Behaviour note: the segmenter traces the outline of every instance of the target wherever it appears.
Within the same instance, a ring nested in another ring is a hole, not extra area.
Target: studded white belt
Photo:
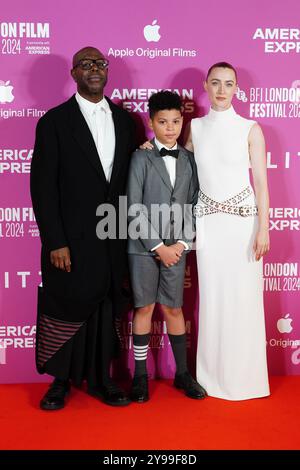
[[[258,214],[258,210],[257,206],[249,205],[244,205],[240,206],[239,204],[253,194],[253,190],[249,185],[245,189],[236,195],[222,202],[215,201],[208,196],[200,189],[199,194],[199,199],[205,205],[196,204],[194,207],[194,215],[197,217],[202,217],[206,215],[220,212],[234,215],[238,215],[244,217],[253,216]]]

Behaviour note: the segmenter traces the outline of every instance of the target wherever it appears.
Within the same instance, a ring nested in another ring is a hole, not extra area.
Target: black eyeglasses
[[[103,70],[107,68],[109,64],[109,61],[105,59],[81,59],[75,66],[74,64],[74,68],[79,67],[83,70],[88,70],[92,69],[93,65],[96,64],[97,68]]]

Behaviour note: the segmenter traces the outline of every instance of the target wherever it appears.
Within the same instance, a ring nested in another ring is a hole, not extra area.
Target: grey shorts
[[[131,282],[133,292],[134,308],[141,307],[154,303],[160,303],[175,308],[181,307],[183,303],[183,294],[185,273],[186,257],[184,251],[179,262],[175,265],[168,268],[152,256],[148,256],[131,254],[128,255],[129,261],[129,266]]]

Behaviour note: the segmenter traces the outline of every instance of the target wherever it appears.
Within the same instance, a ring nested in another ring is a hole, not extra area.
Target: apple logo
[[[293,329],[293,327],[291,325],[292,319],[288,318],[289,316],[289,314],[288,314],[284,316],[286,317],[280,318],[277,322],[277,328],[280,333],[290,333]]]
[[[158,31],[160,27],[160,26],[156,24],[158,20],[154,20],[151,25],[146,25],[143,30],[145,39],[149,42],[158,42],[161,37]]]
[[[0,103],[12,102],[14,99],[14,95],[13,97],[12,91],[14,87],[13,86],[9,86],[10,81],[5,82],[1,80],[0,81]]]

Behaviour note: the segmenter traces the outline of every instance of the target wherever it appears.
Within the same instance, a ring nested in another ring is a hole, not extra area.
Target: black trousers
[[[97,309],[80,328],[75,335],[64,344],[46,363],[44,369],[46,373],[62,380],[66,380],[71,379],[74,385],[79,386],[86,379],[88,387],[94,388],[106,383],[110,375],[110,369],[111,361],[117,346],[118,339],[115,326],[113,310],[113,304],[110,294],[99,305]]]

